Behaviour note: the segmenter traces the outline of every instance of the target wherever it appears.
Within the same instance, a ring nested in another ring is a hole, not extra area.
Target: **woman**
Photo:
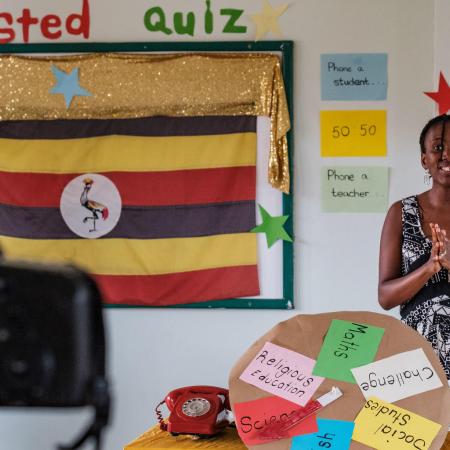
[[[411,196],[393,204],[387,213],[381,237],[379,271],[379,303],[386,311],[399,305],[402,321],[415,329],[429,341],[438,355],[450,381],[450,242],[447,238],[446,230],[450,230],[450,116],[443,115],[434,118],[426,124],[420,136],[421,162],[428,180],[432,179],[432,185],[430,189],[418,195]]]

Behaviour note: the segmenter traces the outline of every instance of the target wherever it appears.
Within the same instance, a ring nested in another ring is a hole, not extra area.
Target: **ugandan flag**
[[[156,117],[132,119],[42,120],[0,121],[0,245],[5,257],[53,262],[73,263],[89,272],[97,282],[106,303],[160,306],[259,295],[256,234],[249,231],[255,226],[256,154],[256,118],[247,116],[207,116],[203,117]]]

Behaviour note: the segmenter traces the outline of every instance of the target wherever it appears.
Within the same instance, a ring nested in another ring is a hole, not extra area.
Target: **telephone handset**
[[[155,410],[162,430],[168,430],[172,435],[185,434],[194,434],[203,437],[209,437],[218,433],[233,422],[230,404],[227,389],[211,386],[190,386],[171,391],[162,402],[159,403]],[[162,415],[158,408],[165,402],[170,412],[167,424],[163,419]]]

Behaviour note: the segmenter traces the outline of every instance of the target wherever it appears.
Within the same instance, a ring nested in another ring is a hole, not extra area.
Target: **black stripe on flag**
[[[32,120],[0,121],[0,138],[17,139],[73,139],[111,135],[148,136],[189,136],[226,134],[246,132],[256,132],[256,116],[200,116],[198,117],[150,117],[130,119],[83,119],[69,120],[65,119],[53,120]]]
[[[108,238],[155,239],[186,237],[194,237],[247,232],[255,227],[255,201],[243,201],[229,203],[187,206],[183,205],[156,207],[123,207],[119,221],[112,231],[103,237]],[[79,237],[67,227],[58,208],[20,207],[2,204],[0,208],[0,235],[20,238],[39,239],[74,239]],[[85,227],[91,227],[93,222],[89,220]],[[86,210],[86,218],[91,214]],[[98,218],[99,222],[104,219]]]

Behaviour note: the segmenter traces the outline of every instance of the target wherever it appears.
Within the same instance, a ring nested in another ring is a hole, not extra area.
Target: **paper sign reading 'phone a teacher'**
[[[443,385],[439,377],[422,349],[420,349],[404,352],[375,362],[364,366],[352,369],[352,372],[365,398],[375,396],[386,401],[393,402],[405,398],[427,391],[441,387]]]
[[[283,398],[299,405],[304,406],[312,396],[324,379],[320,376],[313,376],[312,372],[315,362],[315,360],[288,349],[279,346],[267,341],[264,346],[257,354],[241,375],[240,379],[261,389]]]
[[[236,426],[240,437],[246,445],[256,445],[270,442],[270,440],[259,437],[260,433],[268,426],[276,422],[285,422],[294,413],[303,407],[278,397],[271,396],[253,401],[238,403],[234,404],[234,409],[236,420]],[[290,437],[294,436],[317,432],[318,428],[315,415],[311,415],[286,431],[286,436]]]
[[[376,449],[409,450],[417,449],[422,450],[428,449],[439,431],[441,427],[441,425],[414,413],[390,403],[384,402],[376,397],[370,397],[367,401],[355,420],[355,428],[353,434],[352,439]]]
[[[320,351],[316,364],[313,370],[313,374],[337,380],[356,383],[350,369],[364,365],[372,362],[376,354],[379,345],[385,329],[368,325],[339,320],[332,320],[323,344]]]
[[[354,213],[383,212],[387,210],[388,202],[389,171],[388,167],[366,166],[328,166],[321,169],[321,195],[322,211],[334,213],[347,212]]]

